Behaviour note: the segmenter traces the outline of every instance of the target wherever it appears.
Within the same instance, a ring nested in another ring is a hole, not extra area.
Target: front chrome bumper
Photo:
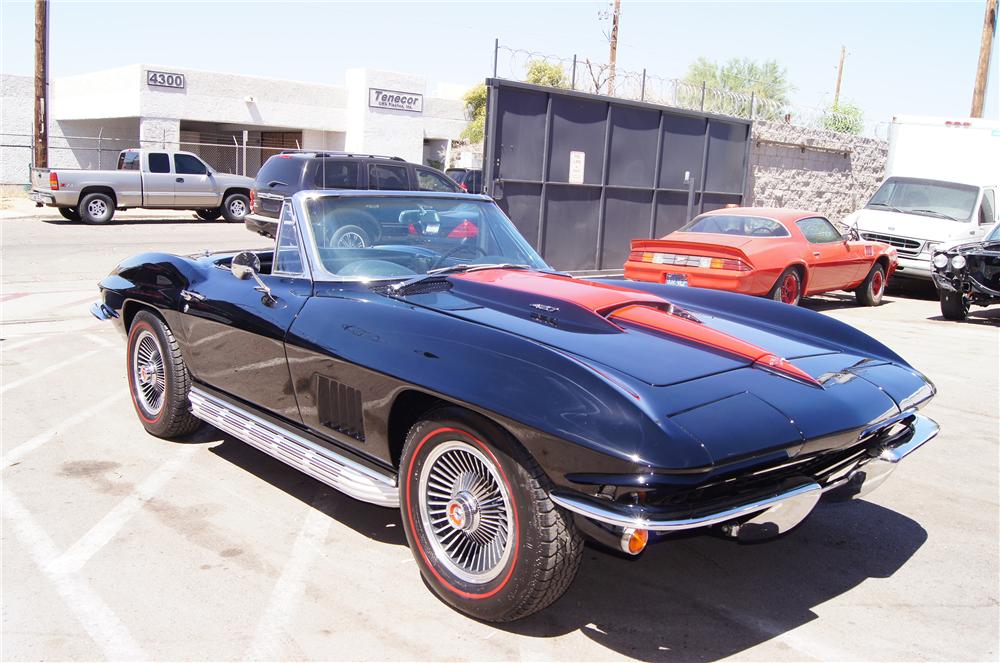
[[[891,445],[882,448],[878,455],[864,458],[826,486],[804,477],[792,485],[785,484],[773,494],[713,512],[689,517],[662,517],[649,512],[641,506],[599,500],[577,493],[558,490],[550,492],[551,499],[558,505],[572,512],[606,525],[662,532],[681,531],[715,525],[729,525],[726,531],[742,540],[756,540],[772,537],[790,530],[806,518],[824,494],[834,501],[860,498],[881,485],[900,461],[937,435],[939,427],[932,419],[913,413],[913,420],[905,434],[894,438]]]

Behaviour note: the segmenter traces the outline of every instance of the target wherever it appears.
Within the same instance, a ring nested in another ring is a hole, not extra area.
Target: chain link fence
[[[852,134],[862,134],[885,139],[887,133],[887,123],[877,123],[852,113],[834,113],[829,110],[785,103],[745,93],[689,83],[679,79],[658,76],[645,70],[637,71],[611,67],[608,63],[575,55],[568,57],[514,48],[497,43],[495,47],[495,77],[524,82],[537,82],[542,75],[544,83],[577,91],[647,102],[684,109],[708,112],[755,120],[778,121],[814,129],[823,129]]]
[[[196,154],[218,172],[237,174],[255,178],[262,164],[272,155],[290,151],[316,151],[300,149],[298,141],[291,141],[294,146],[264,145],[259,137],[248,137],[245,141],[241,134],[210,134],[181,130],[180,135],[164,136],[158,139],[147,139],[98,136],[70,136],[50,134],[48,140],[49,168],[116,169],[119,154],[122,150],[139,148],[184,151]],[[33,159],[32,138],[30,134],[0,133],[0,150],[4,166],[0,185],[28,185]]]

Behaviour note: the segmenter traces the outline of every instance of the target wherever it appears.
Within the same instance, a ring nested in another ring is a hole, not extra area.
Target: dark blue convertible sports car
[[[567,590],[580,562],[583,536],[635,555],[651,540],[702,527],[741,540],[763,539],[785,532],[806,518],[820,498],[858,498],[880,484],[899,461],[936,434],[938,426],[916,411],[935,394],[931,383],[891,350],[847,325],[804,309],[725,292],[620,281],[579,280],[550,270],[489,198],[463,194],[343,192],[298,192],[282,208],[275,247],[266,251],[179,256],[148,252],[123,261],[100,284],[102,298],[92,312],[119,325],[127,336],[127,373],[136,412],[149,433],[165,438],[189,433],[205,421],[360,501],[401,509],[406,535],[423,577],[440,597],[463,612],[491,622],[517,619],[544,608]],[[363,247],[341,241],[357,223],[401,229],[383,243]]]

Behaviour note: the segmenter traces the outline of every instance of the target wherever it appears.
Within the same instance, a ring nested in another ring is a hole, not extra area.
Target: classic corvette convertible
[[[358,500],[400,510],[406,536],[425,582],[447,603],[481,620],[508,621],[529,615],[556,600],[574,579],[585,536],[627,554],[639,554],[649,542],[698,527],[746,542],[785,533],[804,519],[820,499],[858,498],[883,482],[898,462],[935,435],[938,426],[917,411],[935,392],[930,382],[887,347],[846,325],[806,310],[730,293],[641,283],[579,280],[550,270],[489,198],[465,193],[297,192],[282,208],[275,246],[265,251],[177,256],[150,252],[124,260],[100,284],[102,299],[92,309],[96,316],[119,324],[127,339],[127,375],[135,410],[148,433],[167,438],[192,432],[203,420]],[[339,246],[336,230],[359,215],[423,230],[364,248]],[[433,231],[474,225],[474,232]]]
[[[860,240],[852,229],[852,235],[843,235],[821,214],[801,210],[761,208],[726,208],[702,214],[680,229],[660,239],[634,239],[624,269],[626,279],[711,288],[767,297],[789,304],[798,304],[803,296],[838,290],[853,291],[859,304],[875,307],[881,303],[886,284],[897,266],[897,251],[887,244]]]
[[[938,291],[942,315],[948,320],[965,320],[972,304],[985,307],[1000,302],[1000,223],[996,223],[983,240],[972,242],[959,242],[939,247],[932,260],[934,282]]]

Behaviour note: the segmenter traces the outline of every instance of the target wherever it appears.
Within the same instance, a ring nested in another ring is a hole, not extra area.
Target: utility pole
[[[997,11],[998,5],[997,0],[987,0],[980,51],[975,80],[972,104],[971,117],[976,118],[981,118],[983,113],[992,47],[995,36],[997,21]]]
[[[34,166],[43,168],[48,166],[48,105],[47,101],[48,81],[48,0],[35,0],[35,23],[34,50],[35,54],[34,69],[34,109],[33,148]]]
[[[608,80],[608,95],[614,95],[616,66],[616,61],[618,42],[618,35],[620,16],[620,8],[621,0],[614,0],[614,5],[612,21],[612,27],[610,35],[609,73]]]
[[[845,59],[846,53],[845,46],[842,45],[841,50],[836,83],[833,105],[834,108],[838,108]]]

